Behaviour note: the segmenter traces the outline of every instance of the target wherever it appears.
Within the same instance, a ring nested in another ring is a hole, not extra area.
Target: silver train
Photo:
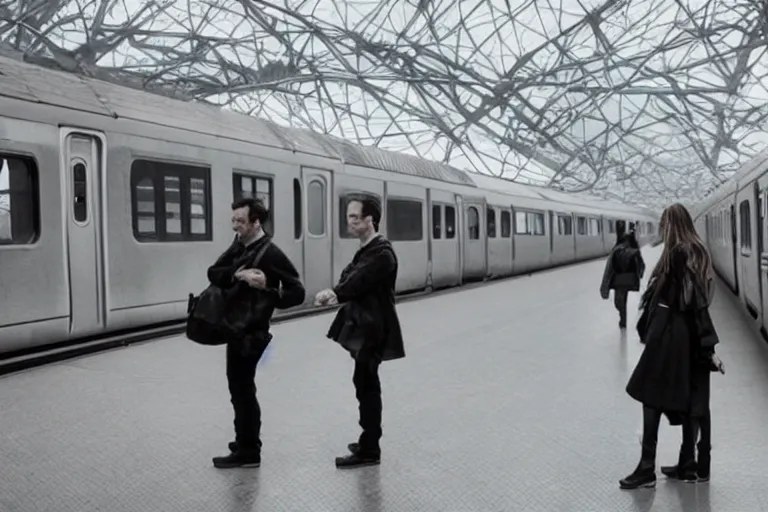
[[[401,154],[353,145],[337,138],[278,126],[269,122],[203,105],[186,102],[0,58],[0,354],[95,336],[129,328],[141,328],[186,317],[187,293],[200,291],[207,284],[205,270],[233,239],[230,222],[232,198],[255,196],[264,200],[273,215],[267,229],[300,271],[307,290],[307,309],[316,291],[332,285],[359,245],[345,230],[346,194],[360,190],[377,194],[385,208],[381,231],[392,241],[401,262],[397,288],[399,293],[459,286],[466,282],[513,275],[603,256],[614,243],[615,220],[635,221],[641,244],[655,241],[657,214],[618,203],[463,172],[449,166]]]
[[[740,168],[735,175],[694,208],[692,212],[697,230],[706,243],[711,253],[715,270],[737,296],[742,307],[752,319],[753,325],[768,339],[768,256],[764,244],[768,236],[768,226],[765,221],[768,204],[768,149],[753,158]]]

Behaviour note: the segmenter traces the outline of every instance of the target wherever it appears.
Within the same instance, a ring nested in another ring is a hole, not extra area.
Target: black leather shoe
[[[213,457],[213,465],[217,468],[223,469],[232,468],[237,468],[241,467],[248,468],[260,467],[260,453],[256,452],[237,451],[225,456],[217,457]]]
[[[375,465],[380,465],[380,455],[376,455],[362,454],[359,452],[350,455],[336,458],[335,463],[336,467],[341,469],[352,468]]]

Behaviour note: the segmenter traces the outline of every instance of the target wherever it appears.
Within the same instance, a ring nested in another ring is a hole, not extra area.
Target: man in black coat
[[[260,200],[248,198],[233,202],[232,225],[238,236],[231,245],[208,270],[209,282],[227,291],[227,313],[243,331],[242,339],[230,340],[227,344],[226,358],[227,378],[234,414],[235,441],[229,444],[230,454],[212,459],[217,468],[258,467],[261,461],[261,410],[257,399],[254,379],[257,365],[272,337],[269,330],[274,308],[285,309],[304,303],[305,291],[295,267],[278,246],[272,243],[271,236],[263,231],[262,226],[268,219],[269,212]],[[255,266],[253,261],[260,255],[259,260]]]
[[[363,430],[358,442],[347,445],[351,455],[336,458],[336,466],[340,468],[356,467],[380,463],[380,447],[382,412],[381,388],[378,372],[381,361],[405,358],[403,339],[395,304],[395,286],[397,277],[398,261],[390,242],[377,232],[381,217],[381,208],[377,198],[367,195],[356,195],[349,198],[347,210],[347,219],[350,232],[360,238],[361,246],[350,264],[343,270],[338,284],[332,289],[323,290],[316,295],[315,304],[320,305],[339,303],[343,304],[332,324],[327,335],[349,351],[355,362],[353,381],[359,403],[359,424]]]

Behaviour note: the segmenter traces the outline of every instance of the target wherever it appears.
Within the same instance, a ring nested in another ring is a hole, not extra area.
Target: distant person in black
[[[622,329],[626,327],[627,315],[627,300],[629,291],[639,291],[641,280],[645,271],[645,264],[637,241],[634,232],[631,231],[622,235],[608,256],[600,289],[601,297],[607,300],[611,289],[614,289],[614,304],[620,315],[619,325]]]
[[[622,220],[617,220],[616,223],[616,243],[618,243],[625,234],[626,232],[626,222]]]
[[[232,203],[232,223],[237,235],[233,243],[208,270],[208,279],[213,284],[231,292],[228,304],[236,309],[239,302],[251,308],[248,318],[254,318],[243,339],[232,340],[227,343],[226,359],[227,377],[234,413],[235,440],[229,444],[230,454],[212,459],[214,466],[221,468],[244,467],[259,467],[261,460],[261,412],[254,382],[256,366],[272,337],[269,331],[271,319],[275,308],[284,309],[304,303],[305,291],[295,267],[278,246],[271,242],[271,237],[261,228],[268,219],[269,212],[260,200],[245,198]],[[265,245],[269,243],[255,269],[247,266]],[[255,310],[251,305],[256,304]]]
[[[321,291],[316,295],[315,304],[320,305],[339,303],[343,304],[332,324],[327,335],[349,351],[355,362],[353,381],[359,403],[359,423],[363,430],[357,443],[348,444],[350,455],[336,458],[335,465],[340,468],[379,464],[381,452],[379,442],[382,435],[382,411],[381,388],[378,371],[381,362],[405,357],[404,346],[399,320],[395,307],[395,289],[398,267],[398,261],[390,242],[377,232],[381,216],[381,208],[377,199],[366,195],[356,195],[349,198],[347,216],[349,231],[360,239],[361,245],[350,264],[342,271],[339,282],[334,288]]]

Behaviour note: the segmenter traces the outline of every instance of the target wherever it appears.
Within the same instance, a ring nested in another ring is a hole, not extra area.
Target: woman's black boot
[[[652,488],[656,485],[655,462],[653,459],[642,458],[640,462],[632,474],[619,481],[621,489],[625,489],[629,490],[641,488]]]
[[[661,415],[659,411],[643,406],[643,433],[641,459],[638,465],[632,473],[623,479],[619,481],[620,488],[625,489],[652,488],[656,485],[655,463],[658,431]]]
[[[702,442],[699,442],[698,446],[697,476],[699,482],[708,482],[710,479],[710,472],[711,458],[710,454],[711,446]]]

